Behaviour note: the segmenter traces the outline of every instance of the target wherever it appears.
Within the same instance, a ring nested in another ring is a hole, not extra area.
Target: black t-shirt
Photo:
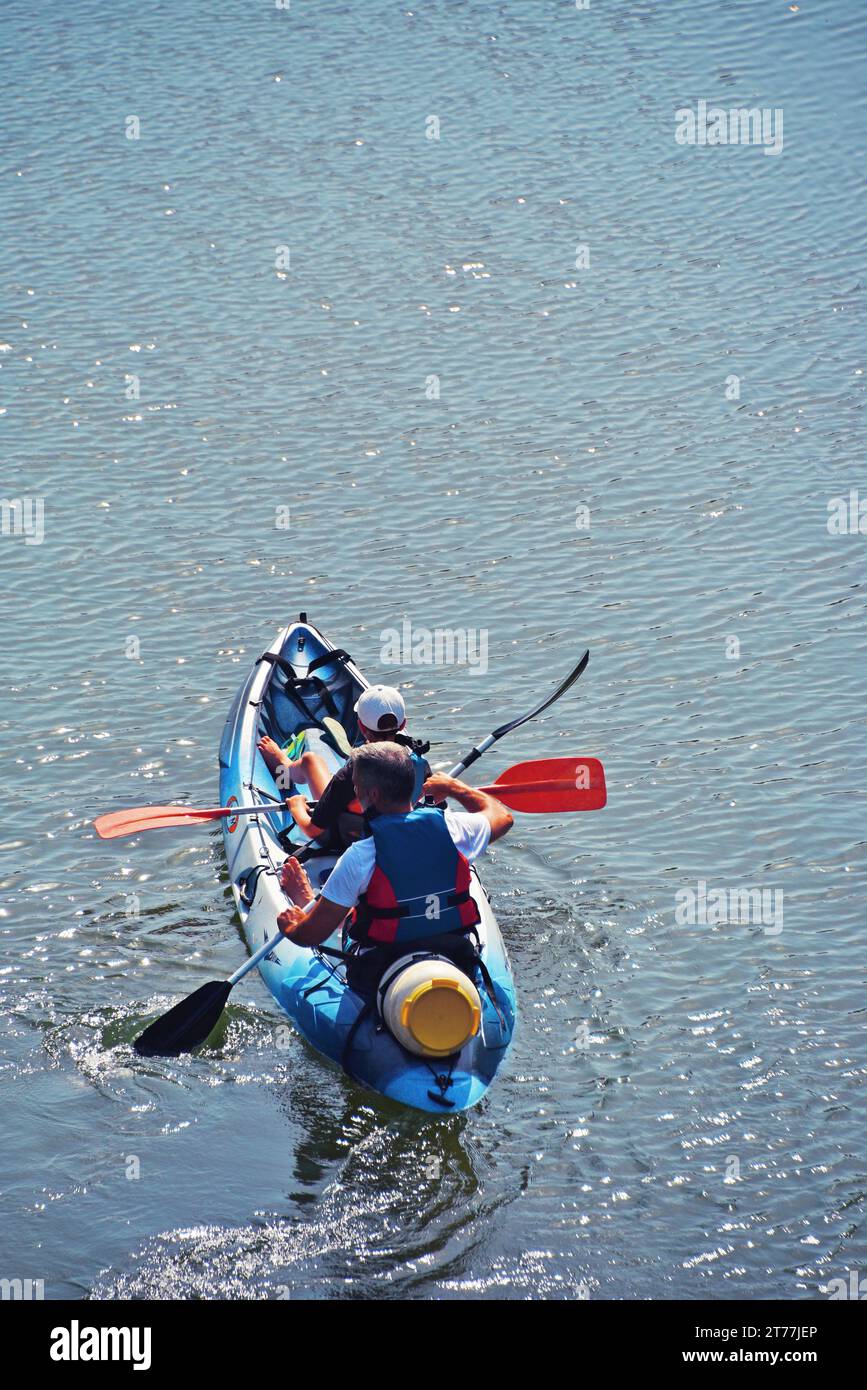
[[[325,831],[330,830],[338,833],[341,828],[340,818],[348,812],[351,803],[357,799],[353,782],[351,761],[346,761],[333,777],[316,804],[312,814],[313,824]],[[424,774],[426,779],[431,776],[431,768],[425,758],[424,763]],[[405,745],[416,751],[421,751],[408,739]],[[360,834],[364,836],[370,833],[365,823]],[[420,745],[426,752],[429,744]]]
[[[339,817],[348,811],[350,805],[356,798],[352,775],[352,763],[347,761],[333,777],[317,803],[313,812],[314,825],[323,829],[336,829]]]

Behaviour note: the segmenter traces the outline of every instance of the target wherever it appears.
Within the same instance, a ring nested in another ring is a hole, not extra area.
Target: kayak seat
[[[359,692],[357,683],[346,670],[347,655],[324,649],[300,670],[286,657],[267,654],[261,659],[271,661],[271,673],[258,706],[257,737],[268,736],[283,748],[302,730],[306,731],[305,748],[323,758],[332,774],[342,765],[344,758],[323,720],[335,720],[344,728],[350,746],[361,741],[354,705]],[[262,793],[280,800],[295,792],[312,799],[309,787],[296,784],[280,788],[260,754],[254,757],[253,783]],[[284,837],[291,834],[294,824],[289,812],[269,817],[269,821],[283,847],[287,848]]]
[[[280,678],[270,681],[259,709],[262,729],[282,745],[301,728],[320,728],[323,718],[332,718],[342,725],[351,745],[359,740],[358,723],[353,707],[356,696],[356,688],[347,676],[334,688],[319,688],[319,683],[301,681],[296,686]]]

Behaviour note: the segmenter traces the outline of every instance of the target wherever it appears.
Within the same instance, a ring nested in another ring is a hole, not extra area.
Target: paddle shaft
[[[259,803],[241,806],[205,808],[187,808],[180,806],[171,809],[179,815],[224,817],[231,818],[240,815],[260,813],[286,813],[285,805]],[[555,791],[572,789],[575,785],[571,780],[548,780],[511,784],[490,784],[475,789],[495,796],[498,789],[516,792],[532,792],[550,790]],[[457,773],[453,771],[447,775],[455,777]]]
[[[273,937],[265,942],[226,982],[232,987],[251,971],[273,950],[285,939],[281,930]]]
[[[458,778],[463,771],[485,753],[497,740],[497,735],[492,733],[478,745],[473,748],[470,754],[451,769],[448,775],[452,777]]]

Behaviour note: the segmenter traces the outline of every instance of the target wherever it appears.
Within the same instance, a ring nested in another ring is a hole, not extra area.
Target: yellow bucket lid
[[[480,1023],[480,1011],[475,1001],[456,979],[444,977],[424,981],[414,988],[401,1003],[400,1022],[407,1028],[421,1048],[428,1054],[444,1056],[458,1050],[477,1033]]]

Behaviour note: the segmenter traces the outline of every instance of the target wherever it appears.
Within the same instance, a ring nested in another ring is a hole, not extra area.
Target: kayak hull
[[[255,745],[264,732],[284,745],[304,728],[306,747],[323,757],[334,772],[344,759],[322,718],[338,719],[351,745],[360,741],[354,704],[367,682],[351,661],[327,657],[336,649],[311,625],[303,620],[285,627],[268,650],[279,662],[260,657],[231,706],[220,747],[220,800],[222,805],[262,803],[262,813],[223,819],[224,843],[235,901],[251,953],[275,934],[277,914],[289,904],[278,880],[289,847],[308,843],[281,805],[282,794]],[[480,1032],[452,1059],[422,1059],[406,1051],[373,1015],[360,1019],[365,1002],[346,985],[341,962],[284,940],[258,966],[275,1001],[310,1045],[366,1088],[414,1109],[441,1114],[467,1109],[483,1099],[508,1050],[516,1022],[516,998],[508,956],[491,906],[474,868],[470,889],[479,909],[482,956],[492,982],[493,999],[479,980],[483,1008]],[[304,865],[316,890],[325,882],[336,859],[331,854],[313,857]],[[302,682],[315,661],[315,679],[302,684],[300,695],[286,678],[288,668]],[[340,950],[338,932],[325,945]],[[291,789],[308,794],[303,785]]]

